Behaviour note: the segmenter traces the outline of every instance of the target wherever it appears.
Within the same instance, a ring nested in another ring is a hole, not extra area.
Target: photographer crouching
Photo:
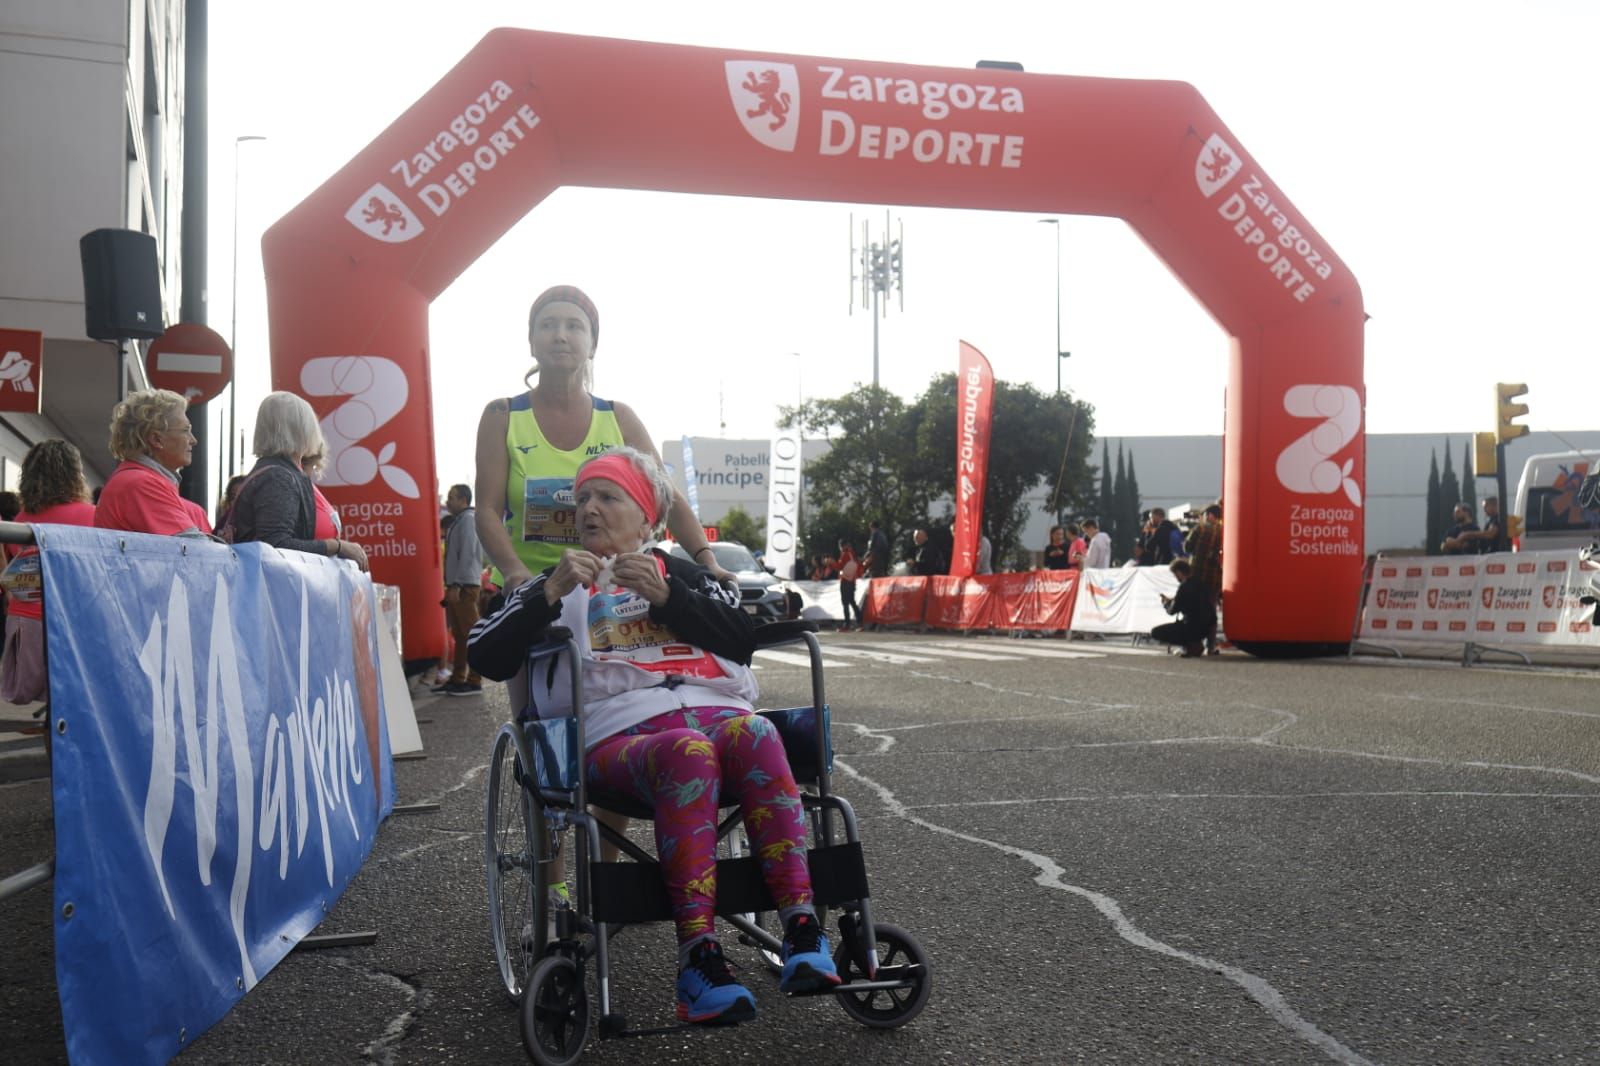
[[[1199,657],[1203,654],[1205,643],[1216,627],[1217,618],[1209,587],[1203,580],[1195,576],[1188,560],[1180,558],[1172,561],[1169,568],[1181,583],[1174,596],[1161,595],[1161,600],[1168,613],[1177,616],[1179,620],[1155,627],[1150,634],[1152,639],[1168,644],[1182,645],[1184,657]]]

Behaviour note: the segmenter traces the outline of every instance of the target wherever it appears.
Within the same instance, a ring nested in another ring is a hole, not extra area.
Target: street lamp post
[[[1056,256],[1055,294],[1056,298],[1056,395],[1060,394],[1062,386],[1061,377],[1061,361],[1070,356],[1070,352],[1063,350],[1061,346],[1061,232],[1060,219],[1039,219],[1040,224],[1051,224],[1055,230]]]
[[[260,135],[238,135],[234,141],[232,255],[231,283],[232,287],[229,347],[233,357],[230,362],[227,476],[231,478],[236,473],[235,456],[235,439],[237,435],[237,422],[236,382],[238,365],[236,340],[237,332],[238,257],[239,189],[239,173],[240,145],[247,141],[261,141],[267,139]]]
[[[1061,326],[1061,227],[1059,219],[1039,219],[1040,224],[1049,224],[1054,228],[1056,245],[1056,273],[1055,280],[1056,314],[1056,397],[1060,396],[1062,388],[1061,363],[1071,353],[1062,349]],[[1054,503],[1058,525],[1064,523],[1064,516],[1060,506],[1060,478],[1064,476],[1077,410],[1075,403],[1068,418],[1066,443],[1063,453]]]

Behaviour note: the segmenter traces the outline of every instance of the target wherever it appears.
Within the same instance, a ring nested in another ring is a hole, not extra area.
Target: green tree
[[[991,431],[982,525],[997,559],[1009,558],[1020,543],[1022,530],[1031,516],[1025,497],[1043,482],[1047,513],[1077,513],[1095,500],[1093,470],[1089,463],[1093,425],[1093,408],[1066,395],[1045,395],[1032,386],[996,381],[993,395]],[[953,373],[937,376],[916,405],[924,414],[920,427],[919,449],[930,454],[941,496],[955,486],[958,404],[957,378]],[[945,509],[947,518],[954,515],[953,504]]]
[[[1472,456],[1473,441],[1471,437],[1464,443],[1461,480],[1461,501],[1474,516],[1478,510],[1475,492],[1475,480]]]
[[[1110,536],[1112,531],[1113,505],[1114,500],[1112,474],[1109,451],[1109,442],[1104,442],[1100,474],[1100,487],[1097,517],[1104,531]]]
[[[1125,541],[1130,532],[1126,524],[1128,490],[1125,455],[1120,440],[1113,485],[1113,495],[1112,506],[1107,518],[1109,523],[1106,531],[1112,536],[1113,562],[1128,558],[1128,547]]]
[[[947,525],[954,507],[946,505],[944,523],[929,523],[932,504],[951,497],[956,486],[957,385],[954,373],[936,376],[922,395],[909,405],[884,390],[861,386],[842,397],[807,401],[801,415],[808,436],[825,436],[834,444],[829,453],[807,466],[811,512],[804,541],[809,552],[832,550],[839,535],[849,536],[860,548],[869,520],[878,517],[891,540],[895,559],[904,558],[914,527]],[[1024,497],[1043,483],[1047,501],[1059,491],[1059,507],[1073,511],[1093,500],[1093,474],[1087,460],[1093,433],[1093,408],[1067,395],[1045,396],[1031,386],[995,382],[983,525],[998,560],[1013,556],[1029,511]]]
[[[825,455],[807,464],[809,525],[818,523],[830,511],[862,530],[875,517],[898,546],[898,539],[926,517],[934,497],[931,465],[917,452],[919,414],[886,389],[859,385],[839,398],[808,400],[799,413],[807,436],[828,438],[833,445]],[[780,409],[780,421],[793,417],[793,409]],[[817,540],[808,532],[808,547]]]
[[[1440,523],[1441,541],[1444,532],[1452,524],[1454,508],[1460,503],[1461,494],[1459,481],[1453,467],[1453,459],[1449,440],[1447,436],[1444,448],[1444,466],[1440,484],[1440,493],[1437,511]]]
[[[1437,457],[1437,452],[1433,450],[1430,454],[1430,467],[1426,490],[1426,504],[1425,549],[1428,554],[1438,554],[1443,537],[1443,531],[1439,523],[1440,480]]]
[[[716,524],[719,539],[737,542],[753,550],[765,550],[765,519],[756,519],[740,506],[734,506]]]
[[[1124,516],[1125,527],[1131,531],[1128,536],[1128,555],[1132,555],[1132,547],[1142,536],[1142,523],[1140,519],[1142,507],[1141,496],[1138,485],[1133,453],[1130,448],[1128,455],[1128,490],[1126,503],[1127,511]]]

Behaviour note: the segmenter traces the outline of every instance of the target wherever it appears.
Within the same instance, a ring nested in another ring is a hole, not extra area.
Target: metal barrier
[[[0,902],[51,880],[54,875],[54,857],[0,879]],[[28,719],[14,719],[3,717],[5,712],[0,712],[0,731],[11,731],[8,727],[19,725],[30,729],[40,724],[44,726],[45,745],[48,759],[50,728],[49,707],[47,703]],[[0,544],[32,546],[35,542],[32,526],[13,522],[0,522]]]

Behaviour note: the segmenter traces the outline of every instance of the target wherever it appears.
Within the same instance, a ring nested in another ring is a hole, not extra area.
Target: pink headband
[[[658,517],[655,491],[649,480],[625,456],[609,453],[587,461],[579,471],[574,484],[575,489],[594,478],[605,478],[619,485],[642,510],[649,525],[654,527]]]

